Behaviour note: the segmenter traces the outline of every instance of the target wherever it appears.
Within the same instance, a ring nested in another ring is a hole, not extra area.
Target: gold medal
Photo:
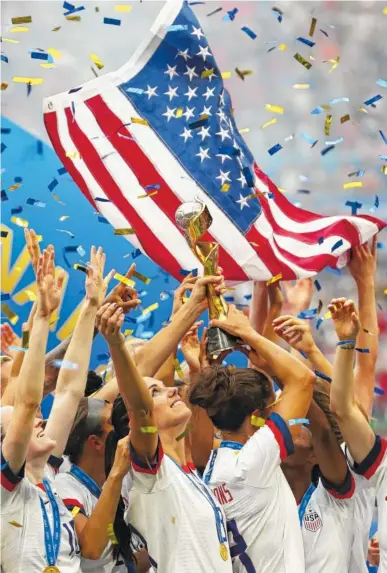
[[[60,573],[60,572],[59,568],[54,565],[48,565],[43,571],[43,573]]]
[[[229,555],[227,547],[223,542],[221,545],[220,543],[220,555],[223,561],[227,561]],[[45,571],[44,573],[46,573]]]

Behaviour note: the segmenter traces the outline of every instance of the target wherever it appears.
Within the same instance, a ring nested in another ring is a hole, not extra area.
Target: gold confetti
[[[173,361],[173,365],[175,370],[178,375],[178,376],[180,379],[184,379],[184,374],[182,370],[181,366],[178,360],[178,359],[175,358]]]
[[[158,190],[156,190],[150,193],[147,193],[137,196],[138,199],[140,199],[154,196],[158,194]]]
[[[381,172],[385,175],[387,175],[387,165],[385,165],[381,167]]]
[[[279,273],[279,274],[273,277],[266,282],[267,287],[268,286],[282,279],[282,273]]]
[[[104,68],[104,64],[103,63],[97,55],[92,53],[91,55],[90,53],[90,57],[93,62],[97,67],[100,70]]]
[[[277,113],[282,115],[284,112],[284,108],[281,107],[276,105],[269,104],[265,104],[265,109],[274,113]]]
[[[23,227],[28,227],[29,225],[28,221],[19,217],[12,216],[11,218],[11,222],[18,226]]]
[[[55,58],[61,58],[62,54],[57,50],[53,48],[49,48],[48,47],[47,52]]]
[[[23,528],[23,525],[14,520],[8,522],[9,524],[18,528]]]
[[[57,194],[53,193],[52,196],[58,203],[64,206],[66,206],[66,204],[60,200],[59,196]]]
[[[110,540],[113,545],[117,545],[118,543],[118,541],[115,535],[114,531],[114,527],[112,523],[108,525],[107,532],[108,536]]]
[[[281,51],[285,51],[287,49],[287,45],[285,44],[280,44],[278,47],[279,50]]]
[[[236,67],[235,70],[235,71],[239,77],[240,77],[243,81],[245,77],[252,74],[253,72],[253,70],[240,70],[240,69]]]
[[[294,84],[293,87],[295,89],[308,89],[310,88],[310,84]]]
[[[4,82],[2,82],[1,85],[1,91],[3,91],[7,89],[8,87],[8,83]]]
[[[135,230],[131,228],[122,228],[118,229],[115,229],[114,231],[114,235],[122,235],[135,234]]]
[[[14,77],[13,78],[13,82],[18,83],[24,83],[32,85],[39,85],[43,83],[43,78],[22,77],[21,77],[16,76]]]
[[[361,181],[354,181],[352,182],[342,184],[344,189],[354,188],[358,188],[363,186],[363,182]]]
[[[20,42],[17,40],[5,38],[2,38],[2,41],[5,42],[10,43],[17,44]]]
[[[14,27],[16,28],[11,28],[10,32],[17,32],[15,33],[22,32],[28,32],[29,30],[29,28],[27,27]]]
[[[130,12],[132,9],[132,7],[128,5],[116,5],[115,7],[115,11],[118,12]]]
[[[387,7],[384,7],[383,10],[383,14],[387,15]]]
[[[73,518],[75,518],[78,513],[79,513],[80,509],[80,508],[75,506],[75,508],[74,506],[71,512]]]
[[[58,26],[56,27],[51,31],[55,32],[60,30],[61,28],[61,26]]]
[[[134,331],[133,329],[126,329],[124,332],[124,336],[126,337],[132,335]]]
[[[317,20],[314,16],[311,21],[309,33],[310,38],[311,37],[313,37],[315,31]]]
[[[36,294],[31,290],[26,290],[24,291],[26,296],[30,302],[33,302],[38,299],[37,298]]]
[[[143,426],[145,427],[140,427],[140,429],[141,433],[150,434],[155,434],[158,432],[158,428],[155,426]]]
[[[350,115],[348,114],[345,115],[340,118],[340,123],[342,124],[350,120]]]
[[[226,183],[224,183],[221,188],[222,193],[223,192],[227,192],[229,190],[230,186],[230,184]]]
[[[126,285],[132,288],[135,284],[135,281],[134,281],[123,275],[116,272],[113,278]]]
[[[336,59],[330,59],[327,61],[333,64],[329,70],[329,72],[332,72],[338,66],[340,59],[339,55]]]
[[[295,59],[308,70],[312,67],[312,64],[309,62],[298,53],[297,52],[294,56]]]
[[[332,317],[332,315],[330,311],[327,311],[324,315],[324,319],[331,319]]]
[[[247,133],[250,131],[250,128],[243,128],[239,130],[239,132],[240,134]]]
[[[72,151],[74,152],[68,151],[66,151],[66,157],[75,158],[79,158],[81,157],[78,151]]]
[[[202,79],[206,78],[210,76],[214,73],[214,68],[213,68],[206,70],[202,71],[201,76]]]
[[[332,120],[332,115],[330,114],[328,114],[325,119],[325,135],[329,136],[330,134],[330,128]]]
[[[73,267],[75,270],[79,270],[85,273],[86,275],[87,273],[87,267],[83,266],[85,265],[78,264],[74,264]]]
[[[61,220],[61,222],[66,220],[71,216],[63,215],[65,216],[61,216],[59,219],[60,222]]]
[[[66,16],[66,18],[68,21],[77,21],[77,22],[81,21],[81,17],[77,15],[70,15]]]
[[[229,79],[231,76],[231,71],[226,71],[228,72],[223,72],[221,73],[221,77],[224,79]],[[215,70],[211,69],[213,70],[208,70],[208,75],[212,75],[210,74]],[[202,77],[206,77],[208,76],[203,76],[204,72],[202,73]]]
[[[136,278],[142,282],[148,285],[151,281],[151,279],[146,276],[142,274],[137,271],[134,271],[132,276]]]
[[[263,418],[252,415],[250,420],[252,425],[256,427],[263,427],[265,424],[265,419]]]
[[[21,186],[23,184],[21,183],[17,183],[13,184],[10,188],[9,186],[8,191],[12,191],[11,192],[15,190]]]
[[[23,17],[17,17],[11,18],[11,21],[13,25],[24,24],[32,23],[32,17],[30,16],[25,16]]]
[[[267,127],[276,123],[277,122],[277,118],[272,118],[272,119],[268,121],[261,126],[261,130],[265,129]]]
[[[140,118],[131,118],[131,122],[135,124],[145,125],[148,126],[149,124],[147,120]]]
[[[176,112],[175,118],[179,118],[183,116],[184,108],[178,108]]]
[[[319,300],[317,311],[317,315],[319,315],[321,311],[322,310],[323,304],[322,300]]]
[[[142,315],[148,314],[149,313],[153,311],[158,309],[159,308],[159,304],[156,302],[146,308],[142,311]]]
[[[14,325],[19,321],[19,317],[6,303],[2,303],[1,305],[1,309],[2,313],[6,316],[11,323],[13,325]]]
[[[173,515],[171,518],[171,523],[174,524],[175,524],[176,520],[176,519]]]
[[[58,67],[55,65],[57,64],[51,63],[41,63],[40,66],[41,67],[45,69],[50,69]]]

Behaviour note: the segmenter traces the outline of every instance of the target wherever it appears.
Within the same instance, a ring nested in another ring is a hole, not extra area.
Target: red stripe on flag
[[[291,280],[297,278],[293,270],[284,262],[278,259],[268,239],[263,236],[254,225],[247,233],[246,238],[252,245],[256,252],[273,276],[281,274],[284,280]],[[256,222],[259,224],[259,217]]]
[[[70,174],[79,188],[92,205],[98,210],[93,198],[89,191],[88,186],[70,158],[66,157],[66,151],[63,147],[60,138],[57,125],[57,119],[56,112],[48,112],[44,114],[44,121],[46,129],[50,137],[51,142],[58,156],[66,169]]]
[[[179,274],[180,265],[164,245],[146,224],[136,211],[130,204],[125,197],[114,179],[106,168],[94,147],[79,127],[69,108],[65,110],[69,132],[72,139],[82,157],[90,172],[103,190],[106,195],[124,216],[130,225],[134,228],[139,240],[145,251],[158,265],[164,268],[176,278],[181,278]]]
[[[158,184],[160,188],[158,193],[145,199],[149,201],[153,201],[165,214],[175,226],[175,212],[182,203],[159,173],[156,168],[135,140],[130,140],[120,137],[119,133],[135,138],[128,126],[123,126],[122,121],[114,113],[99,95],[89,99],[85,103],[91,111],[100,128],[120,155],[136,176],[143,189],[148,186]],[[219,254],[219,264],[223,267],[226,279],[239,280],[248,280],[248,276],[223,247]],[[215,241],[211,234],[207,233],[203,240]]]

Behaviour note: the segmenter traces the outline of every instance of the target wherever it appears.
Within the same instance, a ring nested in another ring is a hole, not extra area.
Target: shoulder
[[[79,512],[86,516],[89,516],[92,510],[92,503],[91,496],[85,487],[80,483],[69,473],[59,473],[56,477],[54,483],[57,492],[67,509],[71,512],[77,513]]]

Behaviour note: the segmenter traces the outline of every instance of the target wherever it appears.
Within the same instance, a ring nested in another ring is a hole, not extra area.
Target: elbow
[[[341,401],[335,399],[335,398],[331,393],[330,408],[331,412],[338,421],[339,422],[344,420],[348,418],[350,414],[352,408],[350,403],[345,403],[347,402],[342,403]]]
[[[96,560],[102,559],[101,558],[106,546],[104,547],[100,547],[90,546],[89,548],[88,544],[84,544],[83,546],[82,544],[82,550],[81,552],[82,558],[93,561],[98,561]]]

